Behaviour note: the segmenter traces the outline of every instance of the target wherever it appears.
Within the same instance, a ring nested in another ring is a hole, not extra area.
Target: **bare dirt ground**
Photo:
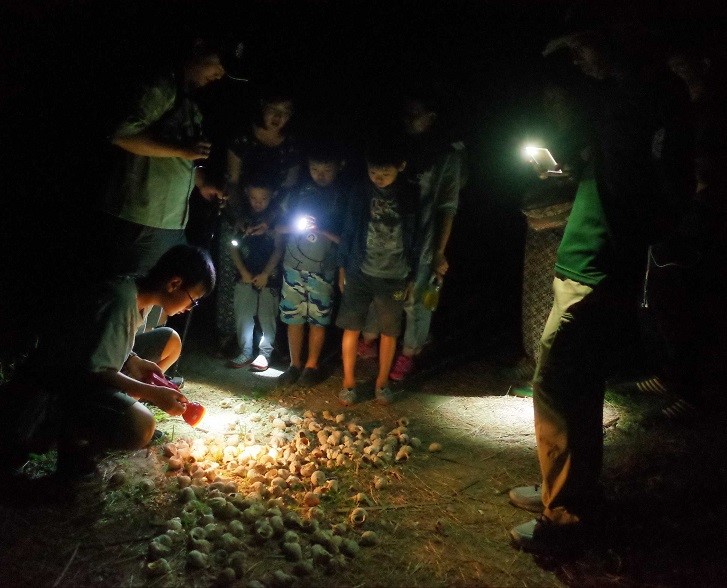
[[[26,467],[37,487],[0,505],[0,585],[5,586],[446,586],[722,586],[726,583],[724,423],[705,421],[689,428],[666,426],[644,429],[636,421],[654,401],[609,396],[604,415],[606,448],[605,483],[614,510],[601,544],[579,557],[566,560],[538,559],[510,547],[507,530],[531,516],[508,505],[507,492],[511,487],[538,481],[530,400],[507,395],[509,386],[523,376],[523,371],[482,360],[434,371],[406,386],[396,404],[384,408],[367,399],[345,410],[336,400],[341,378],[337,370],[315,389],[275,388],[274,369],[262,374],[225,368],[223,361],[193,352],[184,359],[185,395],[206,405],[209,413],[196,431],[180,419],[160,417],[159,428],[167,433],[167,454],[179,450],[185,468],[173,471],[162,442],[145,451],[108,455],[100,464],[100,475],[69,492],[42,485],[53,458],[38,457]],[[309,442],[296,465],[314,462],[329,482],[316,494],[309,472],[299,473],[301,482],[267,495],[272,467],[295,472],[291,457],[269,448],[300,439],[302,433]],[[319,451],[319,429],[366,441],[339,463]],[[262,482],[248,474],[251,461],[236,475],[231,470],[242,458],[225,460],[225,442],[258,450]],[[397,454],[403,445],[412,447],[408,459],[373,462],[364,450],[380,434]],[[194,451],[203,440],[208,453],[193,461],[184,457],[185,439]],[[193,480],[194,498],[186,502],[179,481],[186,474]],[[354,525],[349,517],[357,506],[366,510],[365,521]],[[373,376],[373,362],[363,362],[360,376]],[[239,507],[223,514],[220,496]],[[274,527],[277,515],[285,520],[285,529]],[[288,546],[291,541],[300,544],[300,554]]]

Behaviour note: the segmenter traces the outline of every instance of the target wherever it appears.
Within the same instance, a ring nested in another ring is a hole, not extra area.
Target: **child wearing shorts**
[[[379,346],[379,368],[375,383],[375,399],[383,405],[393,401],[393,393],[389,385],[389,376],[401,327],[404,304],[411,289],[418,259],[418,248],[416,244],[416,193],[399,176],[407,164],[400,149],[382,142],[367,152],[368,181],[353,193],[346,212],[339,250],[339,287],[343,293],[336,324],[344,330],[342,341],[343,383],[339,398],[344,405],[355,403],[360,395],[356,385],[355,368],[359,335],[365,324],[368,309],[371,302],[378,318],[381,335]]]
[[[308,155],[309,181],[291,195],[284,221],[278,228],[278,232],[287,236],[283,265],[283,278],[280,309],[281,321],[287,325],[290,365],[278,379],[278,384],[282,386],[294,384],[305,387],[315,386],[323,379],[319,361],[327,329],[331,321],[334,299],[337,245],[340,241],[340,220],[343,195],[338,178],[344,162],[331,146],[320,145],[313,148]],[[306,323],[308,327],[308,353],[304,363],[302,356]]]

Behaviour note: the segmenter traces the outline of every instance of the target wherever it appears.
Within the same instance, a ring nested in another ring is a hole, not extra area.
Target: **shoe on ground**
[[[277,384],[280,386],[287,386],[295,384],[299,380],[301,373],[301,369],[295,366],[291,365],[277,378]]]
[[[403,354],[398,356],[389,375],[389,379],[396,382],[400,382],[414,370],[414,359]]]
[[[636,384],[636,388],[641,392],[647,394],[651,394],[664,396],[669,394],[669,389],[662,379],[656,376],[639,381]]]
[[[373,359],[378,357],[377,340],[367,341],[363,338],[358,341],[357,350],[357,356],[363,359]]]
[[[377,388],[375,391],[375,401],[382,405],[386,405],[391,404],[394,400],[394,394],[390,387],[387,386],[382,388]]]
[[[510,536],[513,546],[534,555],[553,556],[574,555],[582,551],[585,545],[585,535],[583,525],[579,523],[575,524],[559,525],[542,516],[510,529]]]
[[[665,421],[677,423],[691,423],[698,419],[700,415],[699,409],[693,404],[684,399],[680,398],[662,408],[661,411]]]
[[[651,427],[657,425],[669,424],[680,425],[689,425],[694,423],[699,420],[702,415],[701,411],[694,405],[686,400],[680,398],[669,403],[657,410],[648,413],[642,420],[642,425],[646,427]]]
[[[269,366],[268,359],[262,355],[258,355],[250,364],[250,371],[258,372],[262,372],[267,370]]]
[[[535,485],[525,486],[512,488],[509,493],[509,499],[511,504],[516,507],[531,512],[540,513],[544,510],[544,505],[542,501],[541,487],[540,483]]]
[[[612,383],[607,386],[608,391],[621,394],[644,394],[658,396],[668,396],[670,393],[668,385],[658,376],[653,376],[646,378]]]
[[[533,388],[529,385],[524,386],[511,386],[508,391],[508,395],[520,398],[533,398]]]
[[[174,384],[180,389],[184,388],[185,379],[181,376],[176,376],[172,377],[168,376],[165,376],[167,380]]]
[[[297,384],[302,387],[312,387],[316,385],[322,381],[323,375],[320,368],[317,367],[313,368],[306,367],[302,372],[298,380]]]
[[[345,406],[349,406],[356,403],[358,401],[356,388],[347,388],[343,387],[339,392],[338,396],[341,403]]]
[[[249,357],[242,353],[232,359],[228,360],[227,366],[233,368],[238,369],[246,367],[252,362],[252,358]]]

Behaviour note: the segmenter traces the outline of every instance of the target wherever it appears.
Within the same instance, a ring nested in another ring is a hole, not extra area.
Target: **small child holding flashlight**
[[[181,416],[189,403],[184,395],[166,385],[163,373],[180,357],[181,337],[169,327],[163,327],[135,336],[151,307],[160,306],[170,316],[188,311],[215,287],[216,273],[209,255],[202,249],[187,245],[177,245],[166,252],[145,276],[122,276],[100,286],[87,287],[83,293],[73,292],[73,302],[61,305],[64,310],[17,376],[0,391],[0,400],[7,406],[0,432],[0,467],[8,473],[24,462],[31,451],[46,451],[56,443],[58,448],[57,472],[63,480],[94,473],[96,455],[107,449],[135,450],[148,446],[155,429],[155,418],[149,409],[137,400],[148,402],[173,416]]]
[[[334,300],[334,287],[337,264],[336,248],[340,240],[341,218],[343,195],[338,176],[344,166],[344,161],[333,145],[319,144],[310,149],[308,155],[309,181],[290,196],[285,219],[276,231],[287,236],[284,259],[280,310],[282,322],[287,325],[290,365],[278,379],[278,384],[282,386],[296,384],[306,387],[314,386],[322,380],[319,358],[325,341],[326,329],[331,322]],[[308,353],[304,363],[302,355],[306,323],[308,327]]]
[[[267,175],[260,175],[249,178],[244,188],[246,204],[237,225],[237,235],[230,245],[230,254],[240,277],[234,288],[233,303],[237,336],[240,354],[228,362],[228,366],[234,368],[249,367],[253,371],[267,371],[275,337],[280,290],[280,278],[279,265],[283,251],[283,237],[273,230],[280,217],[279,205],[272,201],[276,186]],[[253,354],[255,322],[256,317],[261,330],[261,336],[258,344],[259,352],[256,358]]]

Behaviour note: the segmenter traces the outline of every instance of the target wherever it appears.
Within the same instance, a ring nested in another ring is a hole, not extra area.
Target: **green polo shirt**
[[[122,150],[106,193],[103,207],[106,212],[125,220],[147,226],[166,229],[179,229],[185,227],[188,219],[188,201],[195,184],[195,169],[192,161],[175,157],[152,157],[138,156]],[[146,88],[129,116],[116,130],[114,135],[118,137],[131,136],[146,132],[159,141],[175,144],[194,144],[201,136],[201,113],[197,105],[187,96],[180,96],[174,76],[169,76]]]

